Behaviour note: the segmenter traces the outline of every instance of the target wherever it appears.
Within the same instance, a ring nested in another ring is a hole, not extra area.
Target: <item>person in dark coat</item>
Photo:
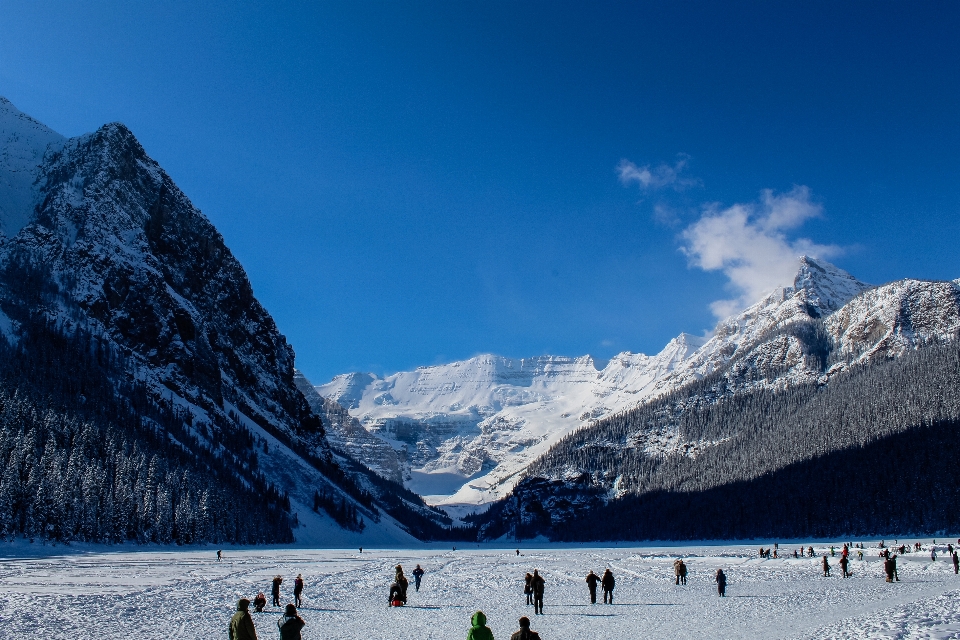
[[[262,612],[267,602],[266,598],[263,592],[259,591],[253,602],[255,608],[255,612]]]
[[[273,579],[272,586],[273,606],[281,607],[280,600],[280,586],[283,580],[281,576],[278,575]]]
[[[403,572],[401,564],[396,566],[395,582],[401,589],[401,600],[405,605],[407,601],[407,591],[409,583]]]
[[[840,561],[839,559],[839,564],[841,568],[843,578],[847,578],[850,575],[848,571],[848,559],[846,555],[842,555]]]
[[[403,606],[402,593],[402,589],[400,585],[395,582],[390,585],[388,600],[389,606]]]
[[[830,573],[830,566],[826,554],[824,554],[822,560],[823,577],[829,577]]]
[[[613,591],[615,587],[615,579],[610,569],[608,567],[604,573],[601,582],[605,604],[613,604]]]
[[[279,619],[277,624],[280,634],[280,640],[302,640],[301,631],[305,625],[303,619],[299,616],[295,605],[291,604],[287,604],[285,610],[284,616]]]
[[[510,640],[540,640],[540,637],[538,633],[530,629],[530,621],[526,616],[519,618],[519,623],[520,629],[516,632],[512,634]]]
[[[956,574],[960,573],[960,557],[958,557],[958,553],[955,549],[952,555],[952,560],[954,568]]]
[[[526,604],[528,605],[533,604],[532,574],[528,573],[525,576],[525,583],[524,592],[526,595]]]
[[[301,607],[302,605],[301,595],[303,591],[304,587],[304,582],[302,576],[302,574],[298,574],[295,580],[294,595],[294,603],[296,607]]]
[[[229,640],[257,640],[257,636],[252,617],[248,611],[250,600],[243,598],[238,601],[237,610],[231,619],[228,630],[228,636]]]
[[[601,579],[591,570],[585,580],[587,582],[590,595],[591,604],[596,604],[596,596],[597,586]]]
[[[715,578],[716,584],[717,582],[718,593],[720,597],[725,597],[726,577],[722,569],[718,569]]]
[[[531,584],[533,590],[535,614],[543,614],[543,599],[545,587],[545,582],[542,576],[535,570],[532,577]]]
[[[420,566],[418,563],[416,567],[412,574],[415,580],[415,588],[418,593],[420,587],[422,578],[425,572]]]
[[[893,582],[893,564],[891,558],[886,558],[883,565],[886,576],[886,582]]]

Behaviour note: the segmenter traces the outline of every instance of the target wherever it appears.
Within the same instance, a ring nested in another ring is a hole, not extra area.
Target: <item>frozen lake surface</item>
[[[282,602],[292,601],[293,578],[301,572],[307,584],[301,614],[306,621],[305,639],[419,640],[465,638],[472,612],[483,609],[497,640],[508,640],[521,615],[528,615],[544,640],[670,638],[960,638],[960,582],[944,551],[935,563],[928,552],[906,554],[898,563],[901,583],[885,583],[876,547],[867,549],[862,562],[853,557],[851,578],[841,579],[837,558],[831,559],[836,577],[822,578],[819,558],[759,560],[755,548],[737,545],[642,548],[560,548],[508,550],[500,549],[353,550],[225,550],[223,563],[215,561],[215,551],[123,551],[11,557],[25,547],[7,548],[0,560],[0,638],[98,638],[227,638],[226,627],[239,597],[251,598],[261,589],[270,597],[270,582],[275,573],[284,576]],[[614,605],[590,605],[584,577],[591,569],[599,574],[609,566],[617,578]],[[534,616],[522,593],[524,573],[537,568],[546,577],[545,616]],[[386,605],[387,589],[399,562],[411,580],[407,607],[394,609]],[[259,638],[277,638],[278,608],[254,615]],[[672,565],[676,557],[684,557],[690,571],[687,586],[675,586]],[[713,577],[719,566],[728,576],[727,599],[718,599]],[[420,592],[415,592],[410,575],[417,562],[427,571]],[[60,553],[64,547],[44,547],[50,553]]]

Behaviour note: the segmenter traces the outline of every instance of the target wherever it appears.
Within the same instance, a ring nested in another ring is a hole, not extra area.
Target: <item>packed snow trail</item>
[[[427,640],[465,637],[473,611],[483,610],[496,638],[504,640],[516,629],[519,616],[527,615],[544,640],[583,638],[960,638],[960,580],[945,557],[932,563],[926,551],[899,558],[900,583],[886,584],[875,548],[865,550],[865,561],[851,561],[852,578],[821,578],[820,558],[758,560],[755,549],[737,546],[657,548],[562,548],[523,550],[519,558],[512,549],[347,551],[341,550],[225,550],[223,562],[217,562],[215,551],[135,551],[1,559],[0,564],[0,639],[43,636],[47,640],[75,638],[222,638],[239,597],[252,598],[260,589],[269,596],[272,576],[283,575],[282,602],[292,601],[293,577],[302,572],[306,585],[301,613],[307,624],[303,638]],[[397,563],[409,573],[418,562],[426,571],[420,593],[410,587],[407,607],[389,608],[385,599]],[[609,566],[617,578],[614,605],[590,604],[584,577],[591,570],[600,573]],[[538,568],[546,580],[544,616],[534,616],[523,595],[523,575]],[[280,609],[272,607],[253,616],[260,638],[276,638]],[[672,562],[682,556],[689,568],[688,585],[675,587]],[[719,599],[713,577],[720,566],[728,576],[727,598]]]

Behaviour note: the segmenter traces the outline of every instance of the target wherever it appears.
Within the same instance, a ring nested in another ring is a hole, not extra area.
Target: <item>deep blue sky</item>
[[[833,247],[831,260],[864,280],[879,283],[907,276],[938,279],[960,278],[960,2],[905,3],[533,2],[338,3],[119,2],[0,2],[0,95],[62,133],[76,136],[109,121],[123,121],[218,228],[246,268],[257,294],[295,347],[299,366],[317,383],[349,370],[388,372],[490,352],[520,357],[546,353],[608,357],[622,350],[655,352],[680,331],[700,333],[713,327],[712,301],[746,295],[722,270],[699,269],[685,232],[703,216],[752,202],[757,226],[767,214],[756,204],[765,188],[782,195],[802,184],[819,215],[769,233],[793,248],[801,238]],[[618,165],[625,159],[657,178],[651,183],[618,179]],[[665,170],[686,163],[678,177]]]

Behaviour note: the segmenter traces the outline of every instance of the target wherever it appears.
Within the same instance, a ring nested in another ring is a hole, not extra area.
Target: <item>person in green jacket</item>
[[[257,640],[257,636],[252,618],[248,611],[250,600],[243,598],[238,601],[237,607],[237,611],[231,619],[229,627],[229,640]]]
[[[495,640],[492,632],[486,625],[486,617],[483,612],[478,611],[473,614],[471,621],[472,626],[467,635],[467,640]]]

